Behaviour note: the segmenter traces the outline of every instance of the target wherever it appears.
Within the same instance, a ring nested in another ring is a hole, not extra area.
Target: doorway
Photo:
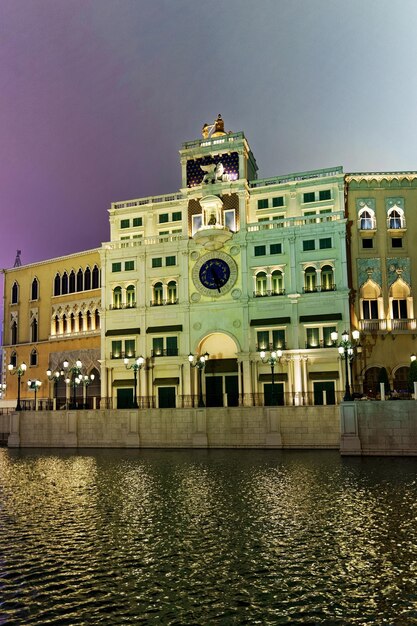
[[[175,408],[176,404],[175,399],[175,395],[176,387],[158,387],[158,408]]]
[[[120,409],[133,408],[133,388],[117,388],[117,408]]]
[[[324,396],[323,392],[326,391],[326,405],[335,405],[335,386],[333,381],[321,381],[319,382],[314,382],[313,386],[314,392],[314,405],[324,405]]]
[[[284,406],[284,383],[274,383],[274,386],[270,383],[264,383],[264,406]]]

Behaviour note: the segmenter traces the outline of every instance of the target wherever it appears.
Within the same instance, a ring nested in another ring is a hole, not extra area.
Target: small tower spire
[[[19,267],[22,265],[20,256],[21,254],[21,250],[17,250],[16,253],[16,257],[14,263],[14,268]]]

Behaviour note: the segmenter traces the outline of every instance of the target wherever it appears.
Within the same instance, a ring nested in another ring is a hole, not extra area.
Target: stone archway
[[[206,399],[206,406],[237,406],[239,403],[239,392],[240,388],[239,377],[240,375],[237,355],[239,348],[233,338],[225,333],[213,332],[200,341],[199,352],[201,354],[209,353],[209,357],[204,368],[204,387]]]

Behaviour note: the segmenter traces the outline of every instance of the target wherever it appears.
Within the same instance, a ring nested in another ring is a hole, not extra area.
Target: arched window
[[[38,363],[38,354],[36,349],[33,349],[30,354],[30,360],[29,358],[30,366],[36,366]]]
[[[17,365],[17,355],[16,351],[13,351],[11,354],[10,360],[10,364],[14,366],[12,367],[16,367]]]
[[[59,273],[58,272],[55,276],[54,283],[54,296],[56,296],[60,295],[61,291],[61,278]]]
[[[76,284],[76,288],[77,292],[82,291],[83,291],[83,279],[84,277],[82,269],[80,268],[77,273]]]
[[[31,300],[37,300],[39,296],[39,284],[37,278],[34,278],[32,282],[31,289]]]
[[[272,290],[273,294],[281,294],[284,292],[283,283],[283,276],[281,271],[279,270],[274,270],[271,275],[272,285]]]
[[[63,333],[66,334],[68,330],[67,323],[67,316],[64,314],[62,318],[62,325]]]
[[[17,332],[18,328],[16,319],[15,321],[14,319],[11,325],[11,344],[13,345],[17,344]]]
[[[371,397],[375,397],[379,392],[379,377],[380,367],[372,367],[365,371],[363,386],[363,390],[364,394]]]
[[[405,394],[409,393],[409,382],[408,384],[409,367],[399,367],[395,372],[393,383],[393,389],[398,392]]]
[[[61,293],[63,294],[67,294],[68,292],[68,276],[67,272],[64,272],[63,276],[62,274]]]
[[[359,211],[358,215],[359,221],[359,226],[360,230],[374,230],[376,227],[376,223],[374,211],[367,206]]]
[[[12,288],[11,297],[11,304],[16,304],[18,303],[19,293],[19,287],[17,282],[15,281],[13,284]]]
[[[118,286],[114,288],[113,293],[113,303],[112,308],[115,309],[120,309],[122,306],[122,290],[120,286]]]
[[[37,342],[38,340],[38,323],[36,319],[33,319],[31,325],[31,342]]]
[[[135,307],[136,304],[135,299],[135,289],[134,285],[129,285],[126,290],[126,306],[129,308]]]
[[[79,332],[83,332],[84,330],[84,324],[83,315],[81,311],[80,311],[78,315],[79,328]]]
[[[86,290],[90,290],[91,288],[91,270],[87,267],[84,274],[84,289]]]
[[[69,276],[69,293],[74,293],[76,289],[76,281],[75,272],[72,270]]]
[[[86,330],[89,331],[91,330],[92,326],[91,314],[89,310],[88,309],[86,316],[87,327]]]
[[[333,291],[335,287],[334,282],[334,276],[333,269],[330,265],[326,265],[322,267],[321,274],[321,291]]]
[[[408,298],[410,294],[410,290],[407,284],[399,277],[392,285],[390,290],[391,312],[391,320],[404,320],[408,319]]]
[[[70,332],[73,333],[75,332],[75,317],[74,313],[71,313],[70,318]]]
[[[96,329],[100,329],[100,313],[98,309],[96,309],[95,312],[95,327]]]
[[[305,269],[304,276],[304,291],[307,292],[314,292],[317,290],[316,285],[316,270],[315,268],[310,266]]]
[[[176,281],[169,281],[167,287],[167,300],[168,304],[175,304],[177,301],[177,285]]]
[[[378,298],[380,294],[380,290],[378,286],[373,281],[369,280],[362,286],[360,294],[361,298],[362,320],[376,320],[379,318],[378,311]]]
[[[256,274],[256,296],[263,296],[267,295],[267,276],[266,272],[262,271]]]
[[[158,306],[163,304],[163,286],[161,282],[159,282],[154,285],[153,290],[153,304],[154,306]]]
[[[56,335],[59,334],[59,329],[60,325],[59,322],[59,318],[57,314],[55,317],[55,333]]]
[[[99,277],[99,270],[97,266],[98,265],[95,265],[92,272],[92,288],[95,289],[99,288],[100,284]]]
[[[388,212],[388,225],[387,225],[389,229],[400,229],[405,227],[405,223],[404,214],[401,208],[394,206]]]

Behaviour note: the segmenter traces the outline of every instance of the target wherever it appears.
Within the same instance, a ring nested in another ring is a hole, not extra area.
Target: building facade
[[[385,173],[364,173],[346,174],[347,200],[347,213],[349,221],[349,251],[352,291],[352,325],[360,331],[360,350],[355,361],[355,376],[354,385],[357,391],[373,397],[378,394],[382,368],[386,370],[391,390],[403,394],[409,393],[408,376],[411,354],[417,351],[416,339],[417,335],[416,318],[413,298],[412,277],[416,267],[417,253],[415,245],[417,233],[417,172],[389,172]]]
[[[243,133],[226,133],[220,116],[212,126],[204,126],[202,139],[184,143],[180,151],[182,186],[178,193],[113,203],[110,210],[110,241],[101,248],[102,282],[102,396],[112,406],[130,406],[137,401],[139,406],[194,406],[201,402],[208,406],[271,404],[298,404],[334,402],[343,386],[343,369],[331,333],[349,328],[349,303],[344,186],[344,174],[340,167],[259,180],[256,161]],[[270,355],[276,351],[276,361],[271,364]]]
[[[77,360],[81,361],[82,374],[89,377],[90,388],[87,393],[99,403],[100,397],[100,327],[101,295],[100,258],[97,249],[54,259],[4,270],[3,371],[3,401],[14,404],[18,395],[18,381],[20,381],[20,395],[23,405],[33,404],[35,387],[26,384],[30,381],[42,383],[37,390],[37,399],[42,406],[65,405],[75,392],[77,404],[82,404],[86,394],[86,384],[82,383],[74,385],[73,368]],[[27,367],[20,378],[17,373],[23,363]]]

